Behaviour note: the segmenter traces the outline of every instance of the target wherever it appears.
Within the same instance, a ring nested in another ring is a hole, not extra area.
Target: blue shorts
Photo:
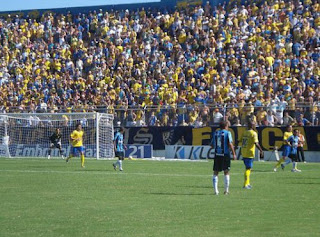
[[[285,157],[289,157],[291,151],[291,147],[287,145],[284,145],[283,147],[282,156]]]
[[[75,155],[76,155],[78,151],[80,153],[84,152],[84,147],[82,146],[78,147],[72,147],[72,154]]]
[[[253,163],[254,159],[252,158],[243,158],[243,161],[246,167],[246,169],[251,169],[253,167]]]

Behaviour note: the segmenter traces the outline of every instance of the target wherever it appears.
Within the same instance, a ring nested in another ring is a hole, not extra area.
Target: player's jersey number
[[[242,147],[245,147],[243,148],[247,147],[248,143],[248,137],[247,139],[246,137],[242,139]]]

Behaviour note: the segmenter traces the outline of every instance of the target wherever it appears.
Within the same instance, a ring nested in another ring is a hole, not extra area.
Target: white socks
[[[227,192],[228,194],[229,190],[230,178],[230,175],[225,175],[224,178],[225,192]]]
[[[213,174],[212,183],[213,181],[213,186],[215,194],[218,194],[219,193],[218,188],[218,176],[214,175]],[[230,175],[225,175],[224,178],[224,184],[225,192],[228,193],[229,191],[230,179]]]
[[[122,169],[122,160],[117,160],[114,164],[117,168],[118,165],[120,170]]]
[[[213,180],[212,178],[213,183],[213,187],[216,194],[218,194],[219,193],[218,188],[218,177],[219,176],[213,175]]]

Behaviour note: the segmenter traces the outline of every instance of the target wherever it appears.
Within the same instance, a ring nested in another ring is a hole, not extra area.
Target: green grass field
[[[111,161],[86,160],[86,169],[80,169],[80,159],[71,160],[67,165],[64,160],[26,159],[0,159],[0,181],[1,185],[0,208],[0,236],[111,236],[176,236],[225,236],[320,236],[320,198],[320,164],[310,163],[298,165],[303,173],[291,173],[289,165],[285,171],[272,172],[273,162],[255,162],[251,178],[252,190],[243,190],[243,163],[237,160],[232,163],[230,195],[223,195],[223,174],[219,175],[220,196],[213,195],[212,182],[212,161],[207,162],[149,161],[137,160],[124,162],[125,171],[121,173],[113,170]]]

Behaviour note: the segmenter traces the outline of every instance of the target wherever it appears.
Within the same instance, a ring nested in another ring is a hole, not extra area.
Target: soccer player
[[[71,153],[67,159],[66,160],[67,163],[72,157],[76,155],[77,151],[80,153],[81,161],[81,166],[82,168],[86,167],[84,165],[85,160],[84,153],[83,141],[83,137],[84,131],[83,133],[82,127],[80,123],[79,122],[76,126],[76,130],[73,131],[70,136],[72,145],[72,149]]]
[[[256,131],[254,131],[255,127],[255,123],[254,122],[250,120],[248,123],[248,128],[242,135],[240,139],[241,151],[241,153],[245,167],[244,184],[243,188],[247,189],[251,189],[252,187],[250,184],[250,178],[251,170],[253,166],[253,162],[255,157],[255,150],[256,146],[259,149],[260,153],[261,160],[264,156],[263,150],[259,144],[258,136]]]
[[[58,128],[56,128],[55,132],[49,137],[50,141],[50,146],[48,154],[48,159],[52,158],[51,157],[51,153],[52,149],[57,148],[59,149],[59,153],[64,160],[64,156],[62,152],[61,144],[61,140],[62,136],[60,132],[60,129]]]
[[[290,152],[289,157],[292,161],[293,165],[293,169],[290,171],[295,172],[301,172],[301,170],[297,169],[298,153],[299,135],[299,130],[294,128],[293,135],[288,138],[288,142],[290,146]]]
[[[230,170],[231,164],[230,159],[230,149],[233,155],[233,159],[236,159],[234,148],[232,142],[233,142],[231,133],[228,129],[228,124],[225,120],[220,123],[220,129],[214,133],[212,138],[211,145],[215,150],[215,156],[213,168],[213,178],[212,178],[215,195],[219,195],[218,186],[218,176],[219,172],[224,171],[224,187],[225,189],[224,194],[227,195],[229,194],[230,174]]]
[[[283,147],[282,157],[278,162],[274,168],[275,173],[281,164],[281,168],[284,169],[285,165],[290,163],[291,161],[291,159],[288,159],[286,160],[287,157],[289,157],[290,151],[291,150],[290,146],[288,142],[288,138],[293,135],[292,130],[292,126],[290,125],[289,124],[286,128],[286,132],[284,133],[283,142],[284,142]],[[282,164],[285,160],[286,164]]]
[[[125,145],[123,144],[124,136],[123,137],[124,132],[124,128],[122,126],[117,133],[116,131],[116,133],[114,138],[114,142],[115,156],[118,157],[118,161],[114,163],[113,162],[113,167],[115,171],[117,168],[118,165],[119,167],[119,171],[123,171],[122,164],[122,160],[123,162],[125,154],[124,150],[127,149]]]

